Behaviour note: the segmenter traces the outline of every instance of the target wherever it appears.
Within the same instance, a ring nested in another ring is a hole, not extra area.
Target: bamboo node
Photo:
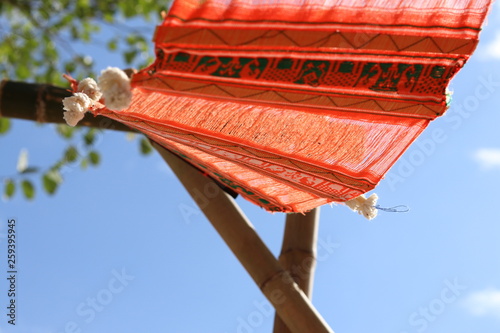
[[[280,256],[290,254],[288,253],[299,252],[305,254],[315,259],[316,259],[316,251],[312,250],[306,250],[298,248],[288,248],[287,250],[281,251]]]
[[[46,122],[46,110],[45,93],[48,86],[49,85],[43,84],[42,84],[39,89],[37,93],[36,102],[35,109],[36,107],[36,121],[40,123],[42,123]]]
[[[260,290],[264,291],[265,288],[269,283],[277,278],[281,278],[281,279],[284,283],[291,284],[295,283],[294,279],[293,278],[288,271],[282,270],[278,270],[280,271],[277,271],[267,279],[262,282],[259,286]]]

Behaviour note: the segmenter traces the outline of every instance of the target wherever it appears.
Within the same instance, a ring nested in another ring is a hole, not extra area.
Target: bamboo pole
[[[283,241],[279,261],[284,269],[288,271],[294,280],[309,299],[312,299],[312,293],[316,260],[316,253],[319,218],[319,207],[305,214],[287,214]],[[278,315],[276,314],[273,333],[289,333],[290,331]]]
[[[283,242],[279,260],[283,267],[290,272],[294,279],[308,297],[311,299],[314,276],[314,272],[316,264],[317,243],[320,209],[316,208],[305,214],[287,214]]]
[[[212,191],[218,185],[208,177],[203,176],[201,172],[156,143],[152,144],[165,160],[212,224],[276,310],[278,314],[290,329],[294,333],[312,332],[317,333],[333,333],[332,330],[286,271],[282,267],[260,238],[253,227],[233,199],[222,190]],[[210,189],[210,195],[205,195],[206,189]]]
[[[63,108],[62,99],[72,94],[68,89],[51,85],[20,82],[5,80],[0,82],[0,117],[12,118],[36,121],[42,123],[60,123],[65,124],[63,117]],[[91,113],[86,113],[85,117],[79,122],[78,126],[82,126],[123,131],[136,131],[123,124],[108,118],[100,116],[94,117]]]

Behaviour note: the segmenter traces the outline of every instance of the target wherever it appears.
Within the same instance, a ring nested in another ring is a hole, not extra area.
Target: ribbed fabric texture
[[[388,170],[431,121],[444,113],[447,108],[445,90],[450,80],[465,63],[477,44],[479,30],[490,6],[490,1],[457,0],[397,1],[300,0],[295,1],[243,0],[184,0],[175,2],[162,25],[157,28],[155,39],[157,58],[154,64],[133,76],[133,104],[125,111],[115,112],[103,109],[96,112],[122,122],[141,131],[246,198],[270,211],[303,212],[326,203],[350,200],[374,188]]]

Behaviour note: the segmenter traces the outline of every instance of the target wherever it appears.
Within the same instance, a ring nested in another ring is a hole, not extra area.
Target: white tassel
[[[121,69],[109,67],[101,72],[101,76],[98,78],[99,84],[91,78],[84,79],[78,83],[77,91],[73,96],[63,99],[63,107],[65,111],[63,117],[68,125],[72,126],[76,126],[80,120],[84,119],[84,113],[91,108],[95,108],[96,105],[100,105],[99,101],[103,96],[105,106],[110,109],[119,111],[125,109],[130,105],[132,97],[130,82],[129,78]],[[75,80],[70,78],[72,82]]]
[[[102,94],[95,80],[91,78],[86,78],[79,82],[78,87],[78,92],[81,92],[87,95],[91,99],[96,102],[99,101],[102,96]]]
[[[75,93],[73,96],[64,98],[63,101],[63,109],[67,111],[65,111],[63,117],[66,121],[68,125],[73,127],[77,125],[77,124],[84,116],[84,114],[89,108],[92,104],[92,100],[84,93]]]
[[[85,113],[92,104],[92,101],[86,94],[77,92],[72,95],[74,96],[64,98],[63,101],[63,109],[67,111],[72,111]]]
[[[118,68],[114,67],[109,67],[102,71],[101,75],[98,79],[98,84],[103,96],[105,106],[109,109],[119,111],[127,108],[130,104],[132,99],[132,95],[130,83],[130,80],[124,72]]]
[[[359,196],[344,203],[352,210],[359,213],[369,220],[376,218],[378,210],[375,208],[378,198],[377,194],[373,194],[367,199],[364,195]]]
[[[63,117],[64,119],[68,125],[73,127],[77,125],[79,121],[81,121],[84,117],[84,113],[76,111],[66,111],[65,113],[64,111]]]

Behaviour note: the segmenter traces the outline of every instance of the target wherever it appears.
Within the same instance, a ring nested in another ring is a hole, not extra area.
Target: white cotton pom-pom
[[[86,78],[79,82],[78,87],[78,92],[81,92],[87,95],[94,101],[99,101],[102,96],[102,94],[95,80],[91,78]]]
[[[130,80],[124,72],[118,68],[114,67],[109,67],[102,71],[101,75],[98,79],[98,84],[104,98],[104,104],[108,109],[120,111],[126,108],[130,105],[132,97],[130,82]]]
[[[377,194],[373,194],[367,199],[363,194],[351,200],[345,202],[346,205],[354,211],[362,215],[369,220],[374,219],[377,215],[377,209],[375,208],[378,198]]]
[[[73,127],[77,125],[79,121],[83,119],[84,118],[84,114],[83,112],[75,111],[65,111],[63,115],[64,120],[65,120],[68,125]]]
[[[92,100],[85,94],[76,92],[73,96],[64,98],[63,101],[63,106],[64,110],[69,111],[74,111],[83,113],[87,111],[92,104]]]
[[[360,209],[359,213],[369,220],[373,219],[377,216],[378,210],[375,208],[378,198],[377,194],[373,194],[363,202],[360,208]]]
[[[75,126],[84,116],[84,114],[89,108],[92,104],[92,100],[84,93],[76,93],[72,96],[63,99],[63,109],[67,111],[65,111],[63,117],[69,126]]]

